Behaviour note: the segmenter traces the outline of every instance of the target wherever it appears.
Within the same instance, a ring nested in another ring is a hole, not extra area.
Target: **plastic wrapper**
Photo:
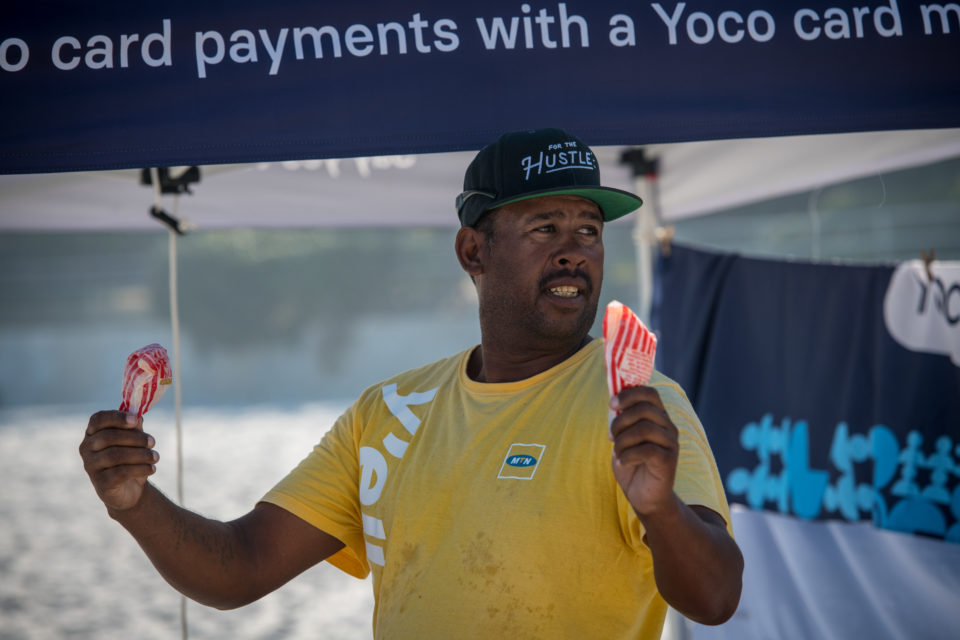
[[[121,411],[135,413],[139,417],[145,414],[164,393],[172,382],[172,370],[167,352],[160,344],[151,344],[135,351],[128,356],[123,375]]]
[[[624,388],[647,385],[652,375],[657,343],[656,337],[628,307],[617,301],[613,301],[607,306],[603,322],[603,333],[605,344],[605,358],[609,391],[612,397],[620,393]]]

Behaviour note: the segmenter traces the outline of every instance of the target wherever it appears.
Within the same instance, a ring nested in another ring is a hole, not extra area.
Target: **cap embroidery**
[[[592,152],[572,149],[571,150],[553,151],[546,153],[542,150],[535,161],[532,154],[521,159],[521,167],[524,172],[524,180],[529,181],[533,171],[537,176],[545,173],[554,173],[560,171],[578,169],[596,170],[597,166]],[[566,143],[571,144],[576,145],[576,143]],[[555,147],[560,145],[550,145]]]

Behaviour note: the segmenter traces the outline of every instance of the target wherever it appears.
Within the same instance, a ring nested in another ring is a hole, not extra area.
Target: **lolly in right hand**
[[[617,301],[613,301],[608,304],[603,321],[603,332],[605,344],[605,357],[609,390],[611,397],[617,396],[624,388],[647,385],[652,375],[657,343],[657,338],[628,307]]]

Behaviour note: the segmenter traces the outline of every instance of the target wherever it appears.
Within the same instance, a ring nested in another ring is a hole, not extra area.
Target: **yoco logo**
[[[892,275],[884,300],[884,320],[890,335],[899,343],[910,350],[948,355],[953,363],[960,366],[960,262],[935,262],[930,265],[929,272],[922,261],[915,260],[900,264]]]
[[[918,280],[920,291],[917,313],[921,315],[925,313],[931,300],[935,311],[943,315],[944,319],[951,325],[956,325],[960,320],[960,282],[953,282],[946,285],[940,277],[934,277],[932,281],[926,282]]]
[[[524,181],[530,180],[531,174],[538,175],[566,170],[577,169],[595,170],[597,168],[594,156],[589,150],[579,150],[576,141],[568,141],[562,143],[550,144],[546,151],[540,151],[538,155],[529,155],[521,159],[521,167],[524,172]]]

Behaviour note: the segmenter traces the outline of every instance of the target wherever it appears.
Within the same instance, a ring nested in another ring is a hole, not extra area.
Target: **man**
[[[626,389],[608,404],[602,344],[587,335],[596,315],[603,272],[603,226],[641,205],[634,195],[601,186],[595,157],[585,144],[559,129],[507,134],[481,151],[467,170],[457,207],[462,226],[454,244],[461,267],[474,280],[479,299],[481,345],[447,359],[401,374],[369,389],[341,417],[312,453],[247,515],[228,523],[209,520],[171,504],[147,480],[158,458],[140,420],[111,410],[92,415],[80,450],[88,473],[109,514],[133,534],[162,575],[178,590],[200,602],[225,609],[252,602],[323,559],[359,578],[372,571],[375,594],[374,635],[386,638],[491,638],[504,633],[523,638],[659,638],[667,602],[694,620],[715,625],[729,619],[740,600],[742,557],[730,534],[730,518],[718,474],[701,426],[677,384],[656,372],[650,386]]]

